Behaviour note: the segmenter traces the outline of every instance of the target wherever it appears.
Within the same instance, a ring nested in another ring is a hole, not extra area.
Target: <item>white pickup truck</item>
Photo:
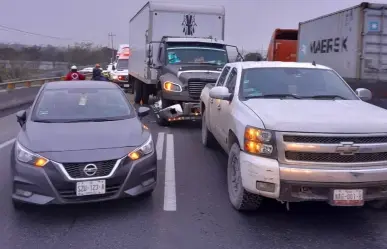
[[[208,84],[201,92],[202,130],[202,142],[207,148],[218,143],[228,154],[228,164],[227,168],[229,197],[232,204],[237,210],[257,209],[264,198],[272,198],[284,203],[307,201],[323,201],[335,206],[362,206],[367,202],[377,208],[387,207],[387,110],[370,104],[364,101],[372,98],[371,92],[363,88],[353,91],[343,79],[332,69],[313,63],[275,62],[238,62],[226,64],[215,85]]]

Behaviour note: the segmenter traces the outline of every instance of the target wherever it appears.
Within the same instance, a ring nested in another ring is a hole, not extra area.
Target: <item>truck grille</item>
[[[366,163],[383,162],[387,161],[387,134],[375,135],[367,135],[323,134],[318,134],[286,133],[281,133],[277,133],[278,151],[279,160],[285,163],[299,162],[308,164],[325,164],[333,163],[346,164],[350,165],[352,163]],[[298,143],[295,147],[294,143]]]
[[[107,161],[90,162],[86,163],[64,163],[62,164],[65,169],[69,175],[73,178],[78,178],[97,177],[106,176],[110,174],[115,165],[117,161],[118,160],[109,160]],[[92,176],[89,176],[85,174],[84,169],[87,164],[92,164],[96,165],[97,169],[97,173]]]
[[[205,86],[206,84],[210,83],[214,83],[217,81],[215,80],[190,80],[188,83],[188,90],[190,97],[195,98],[199,98],[202,90]]]
[[[338,153],[320,153],[300,152],[296,152],[286,151],[285,154],[287,160],[307,162],[333,163],[353,163],[370,162],[374,162],[387,161],[387,152],[377,153],[359,153],[352,155],[341,155]]]

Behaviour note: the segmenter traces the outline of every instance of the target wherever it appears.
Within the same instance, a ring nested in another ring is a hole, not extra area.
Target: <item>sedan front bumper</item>
[[[70,180],[65,175],[57,163],[50,162],[42,168],[34,167],[11,158],[13,178],[13,191],[12,198],[16,201],[24,202],[41,205],[52,204],[61,204],[82,203],[97,202],[130,197],[134,197],[153,190],[156,186],[157,182],[157,160],[155,150],[152,153],[136,161],[132,161],[127,157],[121,158],[118,166],[111,176],[103,179],[106,181],[106,190],[105,194],[81,196],[77,196],[76,191],[76,184],[77,180]],[[88,179],[82,179],[82,181],[89,180],[94,180],[92,177]]]

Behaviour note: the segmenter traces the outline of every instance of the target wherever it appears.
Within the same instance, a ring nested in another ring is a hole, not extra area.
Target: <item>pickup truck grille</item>
[[[215,80],[190,80],[188,83],[188,90],[190,97],[195,98],[199,98],[202,90],[205,86],[206,84],[210,83],[214,83],[217,81]]]
[[[373,134],[367,135],[329,134],[315,134],[279,132],[277,134],[278,156],[280,162],[284,163],[317,164],[341,164],[344,166],[348,165],[349,166],[354,163],[360,163],[369,164],[381,162],[387,162],[387,134],[375,135]]]

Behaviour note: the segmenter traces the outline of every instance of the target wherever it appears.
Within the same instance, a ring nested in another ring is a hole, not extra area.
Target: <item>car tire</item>
[[[229,196],[230,201],[234,208],[239,211],[250,211],[257,210],[261,205],[263,198],[256,194],[251,193],[245,190],[242,184],[241,172],[240,167],[240,146],[236,143],[234,143],[231,148],[229,153],[227,171],[227,181]]]
[[[140,104],[142,97],[142,84],[144,84],[140,81],[136,79],[134,82],[134,92],[135,94],[134,101],[136,104]]]
[[[142,101],[143,103],[141,104],[145,105],[148,105],[149,103],[149,85],[144,83],[142,83]]]
[[[369,206],[374,209],[378,209],[380,210],[387,209],[387,200],[373,200],[375,201],[370,201],[366,204]]]
[[[207,118],[206,116],[206,112],[207,111],[203,110],[202,117],[202,143],[205,147],[209,148],[213,148],[216,143],[216,141],[213,135],[209,130],[206,123]]]

